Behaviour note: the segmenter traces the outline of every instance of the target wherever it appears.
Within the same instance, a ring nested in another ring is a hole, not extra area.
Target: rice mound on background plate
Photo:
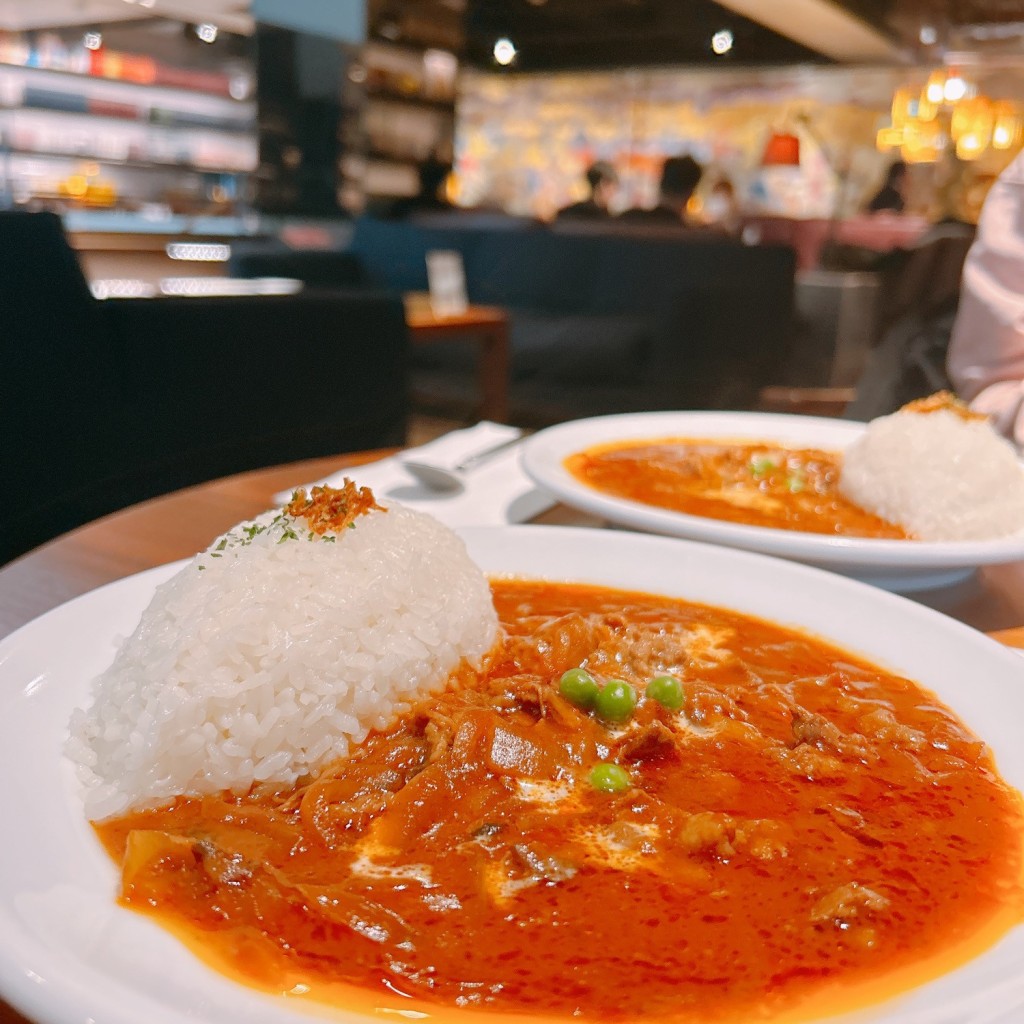
[[[463,659],[476,668],[497,641],[498,624],[488,583],[455,533],[428,515],[393,504],[358,515],[351,528],[315,533],[306,519],[276,511],[234,528],[157,589],[134,632],[121,643],[111,666],[93,682],[91,707],[73,713],[67,750],[86,789],[86,810],[96,820],[182,795],[248,790],[255,781],[289,784],[345,753],[372,729],[385,727],[413,701],[442,688]]]
[[[1001,538],[1024,531],[1024,474],[1013,446],[997,435],[987,421],[948,401],[945,405],[928,399],[869,423],[864,434],[845,451],[838,488],[851,501],[891,522],[898,523],[922,541],[963,541]]]

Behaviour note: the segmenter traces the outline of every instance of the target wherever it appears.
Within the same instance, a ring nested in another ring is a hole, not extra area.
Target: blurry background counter
[[[155,284],[163,276],[222,276],[233,245],[240,240],[260,237],[263,227],[258,220],[229,217],[148,216],[144,213],[93,211],[67,211],[61,217],[70,242],[76,251],[87,279],[133,279]]]

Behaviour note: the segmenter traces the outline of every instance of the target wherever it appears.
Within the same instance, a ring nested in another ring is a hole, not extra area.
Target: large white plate
[[[751,526],[674,512],[601,493],[576,479],[564,468],[564,459],[591,446],[621,440],[675,437],[707,437],[776,442],[788,445],[843,450],[865,431],[864,424],[815,417],[723,412],[653,412],[581,419],[546,429],[528,438],[522,449],[522,463],[528,475],[567,504],[633,529],[699,540],[770,554],[842,572],[891,589],[907,591],[943,585],[982,565],[1024,560],[1024,534],[995,540],[956,542],[930,542],[843,537]]]
[[[152,921],[115,905],[116,872],[86,823],[73,774],[61,755],[68,716],[86,698],[89,679],[110,661],[117,637],[131,630],[157,584],[170,576],[174,566],[154,570],[102,588],[43,616],[0,643],[0,817],[0,995],[43,1024],[225,1024],[293,1024],[314,1019],[293,1002],[267,997],[235,984],[209,970]],[[975,631],[903,599],[835,575],[747,553],[631,533],[534,527],[506,527],[463,530],[471,554],[489,574],[584,581],[676,595],[735,609],[810,630],[923,683],[955,709],[993,747],[1005,779],[1024,788],[1024,745],[1019,742],[1019,723],[1024,720],[1024,671],[1017,657]],[[1024,927],[970,964],[879,1008],[842,1019],[875,1024],[1008,1024],[1024,1020]],[[343,1010],[332,1016],[348,1021],[358,1019]]]

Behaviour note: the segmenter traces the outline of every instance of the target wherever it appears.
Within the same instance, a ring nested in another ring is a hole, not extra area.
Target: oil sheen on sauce
[[[286,792],[186,799],[97,825],[99,835],[122,868],[122,903],[157,917],[209,963],[251,986],[361,1008],[456,1016],[498,1011],[521,1017],[727,1022],[804,1020],[870,1003],[959,965],[1022,920],[1022,800],[999,777],[985,746],[930,694],[818,639],[734,613],[662,597],[569,585],[500,580],[492,585],[506,636],[489,670],[422,704],[309,784]],[[621,677],[636,686],[640,702],[628,723],[611,727],[559,695],[560,673],[583,664],[600,681]],[[684,704],[674,711],[643,695],[646,680],[668,671],[683,681]],[[630,784],[620,792],[600,792],[588,780],[599,762],[624,768]]]
[[[668,438],[600,445],[566,458],[565,467],[577,479],[603,493],[676,512],[748,525],[832,535],[908,540],[909,536],[902,528],[867,511],[845,498],[838,490],[841,456],[837,453],[814,449],[795,449],[769,443],[747,443],[697,439]]]

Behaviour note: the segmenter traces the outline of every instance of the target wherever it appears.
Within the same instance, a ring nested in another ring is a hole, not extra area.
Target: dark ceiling
[[[497,38],[509,37],[519,52],[510,70],[521,72],[677,65],[729,66],[829,62],[820,54],[734,12],[713,0],[369,0],[371,35],[397,40],[460,49],[469,65],[496,70],[492,49]],[[1024,0],[820,0],[822,4],[835,3],[871,26],[894,43],[890,59],[939,61],[947,51],[970,50],[1001,55],[1024,54]],[[734,41],[731,52],[720,56],[712,52],[711,37],[722,28],[731,30]],[[761,0],[767,12],[777,0]]]
[[[776,64],[822,60],[819,55],[708,0],[469,0],[466,12],[466,61],[479,67],[494,67],[492,52],[495,40],[503,36],[512,39],[518,50],[515,71],[533,71],[711,63]],[[733,49],[725,56],[715,56],[710,45],[713,34],[727,27],[734,35]]]

